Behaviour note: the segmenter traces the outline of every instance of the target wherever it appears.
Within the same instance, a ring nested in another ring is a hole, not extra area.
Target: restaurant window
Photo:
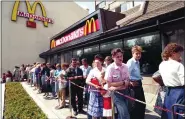
[[[123,48],[122,44],[122,40],[115,40],[117,41],[113,41],[100,44],[100,54],[105,58],[107,56],[111,56],[111,53],[112,49],[117,48],[121,48],[122,49]]]
[[[117,48],[122,48],[123,46],[122,45],[122,41],[120,40],[115,40],[117,41],[113,41],[105,43],[100,44],[100,51],[103,52],[111,52],[112,49]]]
[[[64,55],[64,62],[69,63],[70,63],[72,56],[72,52],[70,50],[68,53],[67,51]]]
[[[50,62],[53,66],[54,64],[54,56],[52,56],[54,55],[50,56]]]
[[[130,9],[134,7],[134,2],[125,2],[120,5],[121,10],[120,8],[121,12],[123,12]]]
[[[161,61],[161,57],[162,47],[161,43],[160,36],[158,33],[155,33],[151,34],[147,34],[143,36],[138,36],[134,38],[125,39],[124,42],[124,52],[125,50],[124,57],[124,61],[125,63],[132,57],[131,48],[136,45],[137,45],[141,46],[143,50],[141,59],[140,60],[141,73],[144,74],[152,74],[156,71],[158,70],[159,65]]]
[[[77,50],[73,50],[73,58],[77,58],[79,61],[80,59],[83,54],[83,49],[75,49]]]
[[[94,53],[99,51],[99,45],[93,45],[95,46],[91,46],[84,48],[84,54]]]
[[[84,50],[84,54],[81,56],[80,61],[82,58],[86,58],[89,65],[92,65],[93,59],[94,61],[94,56],[97,54],[99,54],[99,45],[92,45],[94,46],[85,47]]]
[[[54,55],[54,64],[55,64],[59,63],[56,61],[58,60],[57,55]]]
[[[185,47],[184,42],[185,44],[185,39],[184,41],[185,36],[184,33],[185,35],[185,30],[183,29],[175,29],[177,30],[173,30],[166,32],[166,35],[168,35],[168,39],[170,43],[176,43],[182,45],[184,47]],[[185,57],[183,52],[182,54],[182,61],[183,65],[185,61],[184,57]]]
[[[47,57],[46,60],[47,63],[51,63],[50,58],[51,57]]]
[[[61,54],[57,54],[57,63],[61,64]]]

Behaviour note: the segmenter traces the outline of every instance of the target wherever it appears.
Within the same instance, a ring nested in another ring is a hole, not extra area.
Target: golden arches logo
[[[50,48],[55,48],[56,47],[56,43],[55,40],[52,40],[51,43]]]
[[[43,17],[47,17],[45,8],[44,8],[43,4],[39,1],[35,1],[32,6],[30,5],[29,1],[24,1],[26,2],[27,10],[29,14],[35,14],[37,4],[39,4],[40,5]],[[17,19],[17,15],[20,2],[21,1],[15,1],[12,13],[11,19],[12,21],[16,21]],[[43,21],[45,27],[48,27],[48,22],[47,21]],[[33,22],[34,20],[34,18],[29,18],[29,21]]]
[[[85,36],[90,33],[95,32],[97,31],[96,22],[95,22],[94,18],[89,19],[91,20],[87,20],[84,28],[84,36]],[[93,28],[93,32],[92,30]]]

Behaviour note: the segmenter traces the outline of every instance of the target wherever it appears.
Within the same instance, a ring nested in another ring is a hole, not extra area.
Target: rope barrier
[[[171,111],[172,110],[166,109],[161,107],[148,104],[147,103],[134,98],[127,95],[125,95],[117,91],[114,91],[114,92],[119,94],[131,100],[141,103],[153,108],[153,107],[157,109],[172,113],[174,113],[176,115],[184,116],[184,114],[183,113],[179,113]],[[72,82],[70,83],[76,86],[85,90],[86,90],[94,92],[101,92],[99,90],[95,90],[87,89]]]

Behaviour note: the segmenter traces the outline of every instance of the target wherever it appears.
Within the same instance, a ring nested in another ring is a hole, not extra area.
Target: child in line
[[[112,112],[111,97],[111,93],[112,92],[108,91],[108,84],[106,84],[102,87],[104,88],[100,90],[101,93],[103,97],[103,117],[106,117],[108,119],[112,119]]]
[[[66,86],[67,82],[65,74],[66,73],[62,70],[61,74],[60,72],[60,77],[58,78],[59,86],[59,90],[58,94],[59,98],[59,105],[58,109],[65,108],[66,104],[65,106],[66,92]]]

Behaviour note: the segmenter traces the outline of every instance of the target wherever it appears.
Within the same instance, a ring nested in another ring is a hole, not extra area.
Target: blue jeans
[[[55,80],[55,92],[58,93],[59,89],[59,84],[58,80]]]
[[[42,85],[46,84],[46,80],[45,82],[46,76],[44,74],[41,78],[41,79],[42,84],[41,82]]]
[[[117,113],[119,113],[115,116],[116,118],[117,119],[130,119],[130,117],[128,109],[128,105],[127,100],[129,100],[119,94],[115,93],[112,93],[114,104],[117,109]],[[122,91],[118,91],[121,93],[127,95],[128,93],[128,91],[126,90],[120,90]]]
[[[52,94],[53,97],[57,96],[56,95],[55,88],[55,82],[51,82]]]
[[[164,101],[164,106],[162,107],[169,110],[173,110],[171,109],[173,104],[180,104],[184,105],[185,103],[184,88],[183,86],[180,87],[168,88],[168,92],[167,90]],[[173,113],[164,111],[163,110],[161,119],[172,119],[172,114]],[[185,109],[182,107],[175,107],[174,110],[174,112],[180,113],[184,113]],[[182,116],[176,115],[175,114],[175,119],[185,119]]]

